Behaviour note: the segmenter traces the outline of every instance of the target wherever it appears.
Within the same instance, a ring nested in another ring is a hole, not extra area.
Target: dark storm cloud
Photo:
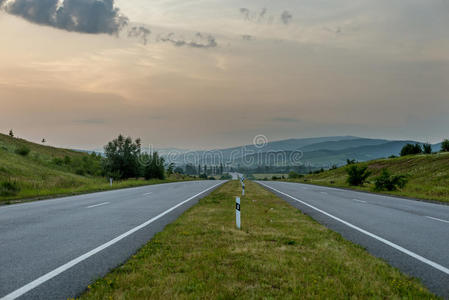
[[[218,45],[214,36],[209,35],[204,35],[200,33],[196,34],[194,39],[189,41],[182,38],[176,37],[174,33],[167,34],[169,35],[159,37],[159,41],[172,43],[175,46],[179,47],[186,46],[196,48],[213,48],[218,46]]]
[[[4,0],[0,0],[0,7],[5,11],[9,13],[23,18],[34,23],[51,26],[69,31],[88,33],[98,33],[117,34],[122,28],[128,24],[128,18],[120,14],[119,9],[114,6],[114,0],[15,0],[8,2]]]

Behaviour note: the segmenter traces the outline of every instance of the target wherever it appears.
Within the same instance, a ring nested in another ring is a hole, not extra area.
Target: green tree
[[[369,168],[366,166],[360,166],[360,167],[354,164],[350,165],[346,168],[346,169],[348,176],[347,181],[349,185],[354,186],[361,186],[365,183],[367,179],[371,174],[371,172],[367,170]]]
[[[294,171],[290,171],[288,175],[288,178],[291,179],[297,179],[303,177],[303,175],[301,175]]]
[[[429,144],[427,143],[422,145],[424,146],[422,147],[424,155],[425,154],[431,154],[432,152],[432,146]]]
[[[407,176],[403,175],[396,175],[392,176],[390,172],[386,169],[383,169],[381,175],[375,178],[375,185],[374,190],[377,191],[393,191],[398,189],[399,188],[404,188],[408,181]]]
[[[158,179],[162,180],[165,179],[165,170],[164,165],[165,161],[163,157],[160,157],[158,153],[154,152],[153,154],[142,154],[143,158],[140,160],[146,162],[144,168],[144,174],[143,174],[146,180],[153,179]]]
[[[167,175],[170,176],[174,173],[175,164],[174,163],[170,163],[167,168]]]
[[[420,144],[414,144],[416,145],[410,144],[406,144],[402,149],[400,153],[401,156],[413,155],[420,154],[424,151],[423,150]]]
[[[449,140],[447,139],[445,139],[442,143],[441,147],[441,151],[444,152],[449,152]]]
[[[134,143],[131,137],[126,138],[122,135],[119,135],[118,138],[110,142],[104,147],[105,153],[105,157],[103,161],[103,168],[106,175],[114,178],[115,179],[121,179],[136,178],[140,176],[141,172],[141,168],[139,161],[141,154],[141,144],[140,139],[136,139]]]
[[[9,136],[12,137],[14,137],[14,134],[12,128],[9,132]]]
[[[346,161],[348,166],[349,165],[356,164],[356,160],[354,159],[347,159]]]

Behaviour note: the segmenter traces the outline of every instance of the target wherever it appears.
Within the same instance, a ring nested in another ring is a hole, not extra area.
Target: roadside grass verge
[[[368,170],[372,172],[366,184],[360,187],[356,186],[349,186],[346,181],[347,177],[347,173],[345,167],[330,170],[317,174],[306,175],[305,177],[297,179],[287,179],[284,181],[314,184],[332,187],[338,187],[347,188],[364,191],[373,192],[374,184],[374,178],[380,175],[382,169],[386,168],[394,175],[407,175],[409,180],[405,188],[395,191],[384,191],[383,194],[388,194],[398,196],[449,203],[449,153],[438,153],[430,155],[414,155],[402,157],[386,159],[382,159],[359,163],[360,166],[368,166]]]
[[[235,196],[240,194],[240,184],[236,181],[230,181],[208,196],[200,200],[199,204],[186,211],[181,217],[158,234],[126,263],[92,284],[80,299],[229,299],[276,298],[285,299],[346,298],[431,299],[436,297],[429,292],[415,279],[406,276],[383,261],[372,256],[365,250],[345,240],[338,234],[329,230],[255,183],[249,181],[246,186],[246,196],[242,198],[242,230],[235,229]]]
[[[111,187],[110,184],[106,179],[101,177],[87,178],[79,182],[77,181],[72,184],[68,183],[63,185],[46,186],[38,187],[34,186],[29,188],[22,188],[18,194],[13,196],[0,196],[0,205],[14,204],[47,199],[68,196],[112,190],[159,184],[166,183],[170,183],[186,181],[199,180],[190,177],[184,176],[177,177],[173,176],[163,180],[155,179],[151,180],[137,179],[132,179],[120,181],[115,181]]]

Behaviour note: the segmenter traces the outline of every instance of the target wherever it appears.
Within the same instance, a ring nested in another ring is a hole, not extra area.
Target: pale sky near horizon
[[[144,144],[151,144],[158,148],[173,147],[188,149],[220,148],[251,143],[254,135],[263,134],[271,140],[318,136],[345,135],[438,142],[449,137],[449,0],[278,0],[274,1],[162,0],[115,0],[115,6],[129,18],[129,27],[117,35],[79,33],[33,23],[4,10],[0,12],[0,131],[6,133],[12,128],[18,136],[37,141],[46,138],[50,145],[88,149],[99,148],[120,133],[142,138]],[[126,30],[134,26],[143,26],[151,31],[145,44],[142,36],[129,38]],[[17,0],[0,0],[8,5]]]

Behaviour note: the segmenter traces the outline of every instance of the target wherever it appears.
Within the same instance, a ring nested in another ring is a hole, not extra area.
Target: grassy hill
[[[390,194],[416,198],[449,202],[449,153],[437,153],[439,154],[407,156],[396,158],[382,159],[359,163],[359,165],[366,165],[373,174],[368,178],[369,182],[362,187],[350,187],[355,189],[369,191],[373,190],[374,178],[379,175],[383,168],[387,168],[392,174],[397,175],[401,174],[408,175],[409,183],[401,190],[390,192]],[[303,178],[293,180],[296,181],[329,186],[342,187],[349,187],[346,181],[347,177],[346,168],[342,167],[337,169],[327,171],[317,174],[307,175]]]
[[[106,178],[101,176],[100,157],[86,153],[65,149],[51,147],[32,143],[22,139],[14,138],[0,133],[0,204],[11,202],[18,199],[31,198],[43,198],[51,196],[73,194],[111,189]],[[129,187],[148,184],[153,182],[141,180],[129,180],[115,183],[112,188]]]

